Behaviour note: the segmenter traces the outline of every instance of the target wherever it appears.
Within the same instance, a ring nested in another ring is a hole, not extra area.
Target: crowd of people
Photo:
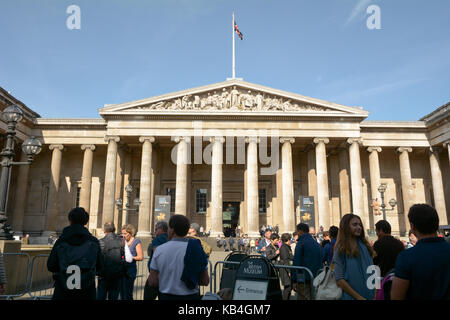
[[[302,223],[298,224],[294,233],[277,234],[278,228],[265,228],[260,239],[250,239],[247,234],[240,234],[235,249],[233,237],[218,240],[217,245],[224,245],[227,241],[230,249],[262,255],[276,265],[306,267],[311,273],[280,267],[279,274],[283,299],[291,299],[293,291],[297,292],[296,299],[311,299],[314,278],[327,267],[331,268],[337,285],[342,291],[341,300],[403,299],[450,299],[450,240],[438,234],[439,218],[435,209],[425,204],[416,204],[410,208],[408,217],[411,228],[408,242],[404,243],[391,235],[391,227],[388,221],[380,220],[375,225],[377,241],[370,243],[364,232],[364,227],[360,217],[353,214],[346,214],[341,218],[339,226],[331,226],[328,231],[321,228],[317,234],[312,226]],[[69,224],[55,242],[47,262],[47,267],[54,277],[54,290],[53,299],[132,300],[134,285],[137,274],[136,262],[144,259],[142,241],[135,237],[136,231],[132,225],[124,225],[118,235],[112,222],[104,223],[104,238],[98,239],[91,235],[86,226],[90,215],[82,208],[73,208],[68,215]],[[208,260],[213,248],[202,238],[202,227],[182,215],[173,215],[168,222],[158,222],[155,227],[155,235],[147,250],[149,275],[144,290],[144,300],[200,300],[199,287],[209,285]],[[379,268],[378,280],[383,286],[374,287],[369,285],[373,265]],[[0,294],[4,293],[6,281],[2,257],[0,253]],[[230,297],[228,289],[215,297]]]

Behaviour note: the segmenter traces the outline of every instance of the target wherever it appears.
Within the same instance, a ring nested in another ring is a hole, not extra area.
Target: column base
[[[57,232],[55,231],[44,231],[41,236],[42,237],[47,237],[47,239],[50,235],[57,236]]]
[[[255,231],[249,231],[248,233],[247,231],[248,238],[261,238],[261,234]]]
[[[223,232],[215,231],[211,231],[210,235],[208,236],[211,238],[224,237],[224,236]]]
[[[138,231],[136,235],[137,238],[151,238],[151,236],[152,236],[150,231]]]

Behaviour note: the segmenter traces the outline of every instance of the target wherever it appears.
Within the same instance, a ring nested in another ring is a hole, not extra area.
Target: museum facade
[[[24,121],[18,125],[16,159],[27,158],[20,150],[20,142],[33,135],[43,142],[43,150],[31,165],[14,167],[11,174],[7,210],[8,221],[16,233],[24,232],[39,236],[61,231],[67,224],[67,212],[75,206],[84,207],[90,214],[89,228],[95,233],[106,221],[114,221],[117,227],[130,222],[138,229],[137,237],[150,237],[161,199],[169,199],[170,214],[182,214],[211,232],[212,237],[221,234],[225,229],[239,225],[250,237],[258,236],[260,225],[279,226],[280,232],[293,232],[297,223],[304,221],[327,230],[332,225],[338,226],[342,215],[351,212],[361,216],[365,230],[373,230],[376,222],[382,219],[380,185],[385,185],[384,202],[389,210],[389,200],[394,199],[397,205],[385,214],[395,234],[403,235],[409,231],[408,208],[415,203],[427,203],[437,208],[441,225],[448,225],[450,202],[450,102],[416,122],[367,121],[368,112],[360,108],[350,107],[258,85],[238,79],[230,79],[223,82],[131,102],[105,106],[99,110],[99,119],[57,119],[43,118],[0,87],[1,110],[14,103],[24,111]],[[135,198],[140,200],[138,210],[123,210],[136,209]],[[6,131],[6,124],[1,122],[1,130]],[[122,199],[122,208],[117,205],[117,199]]]

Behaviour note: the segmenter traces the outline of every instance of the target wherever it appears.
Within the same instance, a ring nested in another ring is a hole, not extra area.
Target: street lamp
[[[136,208],[132,209],[130,207],[131,199],[131,195],[133,191],[133,187],[129,184],[127,184],[125,188],[125,190],[127,194],[127,203],[125,204],[125,208],[123,208],[123,200],[120,198],[116,199],[115,201],[116,207],[117,205],[118,210],[124,210],[128,213],[130,211],[135,211],[138,213],[141,202],[140,202],[139,198],[135,198],[133,202],[133,203]]]
[[[386,220],[386,211],[393,211],[397,203],[395,199],[391,198],[393,199],[389,200],[389,204],[391,207],[390,209],[386,209],[386,206],[384,200],[384,193],[385,193],[387,188],[386,185],[387,184],[381,184],[378,189],[379,193],[380,191],[381,199],[381,209],[383,213],[383,220]]]
[[[13,165],[30,165],[33,161],[35,155],[39,154],[42,149],[42,145],[41,141],[32,136],[24,141],[22,145],[22,151],[27,154],[28,160],[25,162],[14,162],[13,159],[15,155],[14,148],[14,138],[16,134],[16,126],[23,118],[23,114],[20,108],[14,104],[4,109],[2,113],[2,118],[7,124],[7,129],[6,133],[7,137],[6,145],[1,152],[0,156],[2,156],[1,165],[0,192],[0,239],[5,240],[12,240],[13,236],[11,232],[11,227],[6,223],[7,219],[6,214],[6,208],[8,192],[10,172]]]

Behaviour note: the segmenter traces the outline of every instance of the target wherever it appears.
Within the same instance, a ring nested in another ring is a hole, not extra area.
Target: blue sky
[[[0,7],[0,85],[43,117],[82,118],[99,118],[98,109],[105,104],[120,103],[223,81],[231,75],[231,15],[234,10],[238,24],[245,40],[236,40],[236,73],[246,81],[350,106],[361,106],[370,112],[368,120],[394,120],[415,121],[450,100],[450,0],[440,0],[242,0],[0,0]],[[70,15],[65,11],[72,4],[81,8],[81,30],[68,30],[66,22]],[[378,5],[381,13],[381,30],[369,30],[365,22],[371,15],[365,11],[371,5]]]

